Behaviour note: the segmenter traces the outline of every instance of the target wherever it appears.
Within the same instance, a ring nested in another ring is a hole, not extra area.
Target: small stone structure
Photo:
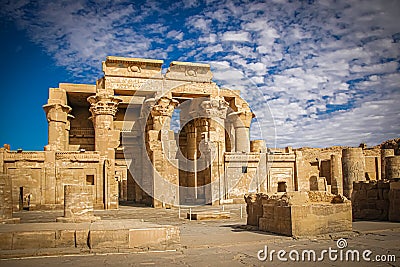
[[[353,219],[370,220],[395,221],[400,221],[400,181],[380,180],[379,181],[359,182],[355,182],[353,188],[352,199]]]
[[[92,222],[100,219],[100,217],[94,216],[93,201],[93,186],[66,185],[64,187],[64,217],[57,218],[57,222]]]
[[[0,224],[9,223],[19,223],[20,219],[18,218],[13,218],[12,209],[12,192],[11,179],[9,175],[1,174],[0,175]]]
[[[339,195],[335,195],[325,192],[313,191],[307,192],[290,192],[270,196],[266,195],[261,195],[258,197],[246,197],[249,224],[254,225],[258,217],[258,230],[271,232],[291,236],[311,236],[336,232],[352,231],[351,202],[344,197]],[[260,217],[260,204],[262,207],[262,216]],[[251,206],[256,203],[255,210]]]

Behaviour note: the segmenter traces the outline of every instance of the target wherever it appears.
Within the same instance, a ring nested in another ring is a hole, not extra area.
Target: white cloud
[[[240,31],[230,31],[223,33],[221,36],[221,40],[227,42],[231,41],[232,42],[249,42],[250,40],[250,36],[248,32]]]
[[[400,42],[393,42],[394,35],[399,34],[400,16],[400,2],[363,0],[290,1],[278,0],[265,3],[225,1],[207,1],[206,6],[199,1],[179,2],[169,6],[157,1],[147,1],[145,5],[131,4],[120,1],[90,5],[82,0],[71,2],[52,1],[33,4],[28,1],[15,1],[2,4],[2,15],[11,17],[20,28],[28,32],[32,40],[53,56],[58,64],[71,71],[84,82],[92,82],[100,73],[100,62],[108,55],[145,57],[175,60],[190,60],[223,62],[214,72],[215,80],[233,89],[240,89],[259,117],[262,130],[270,137],[272,120],[264,114],[267,105],[261,101],[267,98],[277,126],[278,145],[309,146],[326,146],[335,144],[356,145],[363,140],[374,144],[400,135],[399,118],[399,106],[400,76],[399,72]],[[176,9],[181,7],[188,9],[176,16]],[[256,82],[260,90],[254,90]]]

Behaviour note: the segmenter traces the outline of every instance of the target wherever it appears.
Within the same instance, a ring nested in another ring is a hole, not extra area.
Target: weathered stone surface
[[[389,201],[389,212],[388,217],[389,221],[399,222],[400,220],[400,182],[392,182],[391,184],[390,182]]]
[[[45,231],[47,230],[39,231],[28,231],[22,232],[14,232],[13,235],[12,245],[12,249],[20,249],[43,248],[52,248],[56,247],[56,235],[55,231]]]
[[[163,249],[176,248],[180,243],[180,233],[178,228],[174,227],[167,227],[163,228],[159,228],[137,229],[129,229],[129,248],[136,248],[140,249],[142,248]]]
[[[90,230],[89,235],[89,245],[91,249],[104,248],[128,248],[128,243],[129,229],[119,229],[117,230]]]
[[[13,218],[12,213],[12,192],[11,177],[8,175],[4,174],[0,174],[0,223],[17,223],[19,222],[19,218]]]
[[[387,179],[391,179],[400,178],[400,156],[391,156],[385,158],[385,169],[386,177]]]
[[[57,221],[62,222],[84,222],[88,221],[91,222],[101,219],[98,217],[94,216],[93,201],[93,186],[66,185],[64,187],[64,217],[57,218]]]
[[[286,193],[282,195],[274,195],[269,197],[262,206],[263,210],[262,217],[259,219],[258,226],[261,231],[266,231],[291,236],[310,236],[329,233],[345,231],[351,231],[352,227],[351,202],[344,197],[339,195],[334,195],[327,192],[313,191],[308,192],[296,192]],[[250,205],[254,203],[249,201]]]
[[[153,249],[157,250],[174,249],[178,248],[180,244],[180,235],[179,228],[175,226],[147,223],[136,220],[109,220],[90,223],[31,223],[28,230],[24,224],[10,225],[0,225],[0,246],[1,250],[31,250],[57,248],[79,249],[81,251],[116,251],[123,250],[136,251]]]
[[[347,148],[342,151],[343,180],[343,193],[347,198],[351,198],[353,187],[353,182],[364,181],[365,177],[364,168],[365,166],[362,148]]]

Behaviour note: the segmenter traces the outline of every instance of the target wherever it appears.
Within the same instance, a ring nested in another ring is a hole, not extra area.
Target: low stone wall
[[[104,221],[76,223],[40,223],[5,225],[0,225],[0,258],[14,257],[15,256],[52,254],[53,250],[55,254],[72,253],[75,251],[77,253],[85,252],[89,253],[106,252],[125,252],[155,250],[177,249],[180,245],[180,233],[179,228],[175,226],[154,224],[137,220],[104,220]]]
[[[259,218],[261,218],[263,214],[263,209],[262,205],[264,204],[264,201],[267,201],[269,197],[268,195],[261,193],[257,193],[259,194],[247,194],[244,196],[246,204],[247,220],[247,225],[257,226],[258,227],[259,222]]]
[[[400,182],[385,180],[378,180],[380,181],[359,182],[355,182],[353,186],[352,201],[353,219],[392,221],[400,221]]]
[[[258,230],[271,232],[291,236],[311,236],[336,232],[352,231],[351,202],[342,196],[337,196],[327,192],[313,191],[309,192],[291,192],[269,196],[264,195],[252,197],[255,201],[248,201],[250,197],[247,197],[248,224],[255,225],[255,221],[259,214],[259,206],[262,205],[262,215],[258,220]]]

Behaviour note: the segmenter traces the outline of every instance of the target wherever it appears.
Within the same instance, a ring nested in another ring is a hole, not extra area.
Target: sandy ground
[[[358,221],[353,223],[353,232],[347,233],[334,233],[330,235],[294,239],[289,237],[251,230],[244,226],[246,222],[245,205],[227,205],[223,207],[195,207],[191,211],[218,210],[230,211],[231,219],[207,221],[190,221],[185,218],[189,208],[175,209],[155,209],[143,207],[123,206],[117,211],[95,211],[96,215],[104,220],[111,219],[140,219],[145,221],[179,226],[181,231],[181,248],[175,251],[131,253],[127,254],[95,254],[31,257],[0,260],[0,266],[136,266],[240,266],[400,266],[400,223]],[[38,222],[52,222],[63,213],[59,211],[25,211],[13,214],[21,219],[21,223]],[[343,237],[342,244],[347,243],[345,247],[339,249],[336,241]],[[358,252],[360,261],[351,261],[352,254]],[[395,257],[395,262],[391,259],[384,262],[378,262],[377,260],[391,257]],[[268,258],[262,262],[265,255],[267,249]],[[299,261],[295,261],[297,253],[299,254]],[[311,251],[315,251],[315,262]],[[275,250],[271,259],[271,250]],[[310,261],[307,257],[311,252]],[[365,253],[366,260],[361,256]],[[372,253],[364,252],[369,249]],[[281,249],[280,256],[279,260],[278,253]],[[346,260],[346,254],[350,260]]]

